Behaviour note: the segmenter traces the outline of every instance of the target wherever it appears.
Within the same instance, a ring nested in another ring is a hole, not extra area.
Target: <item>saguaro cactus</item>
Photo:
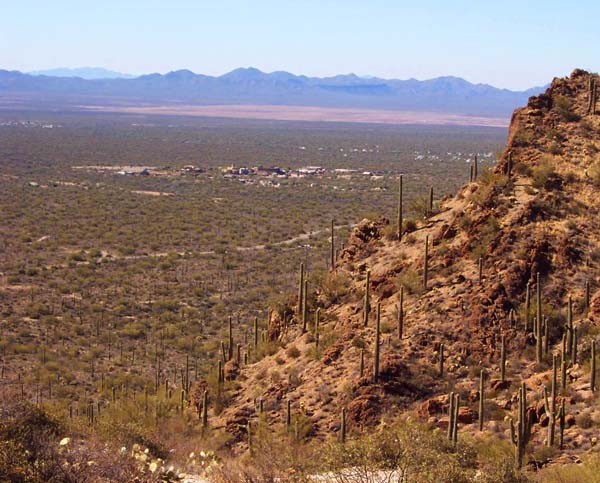
[[[559,419],[559,449],[563,450],[564,442],[564,432],[566,424],[566,413],[565,398],[562,398]]]
[[[234,348],[233,327],[232,322],[232,318],[233,317],[229,316],[228,321],[228,335],[229,333],[228,340],[229,338],[228,345],[228,360],[232,360],[233,358]]]
[[[362,349],[360,350],[360,354],[359,373],[361,378],[363,377],[364,373],[364,349]]]
[[[516,425],[512,417],[510,421],[511,440],[515,448],[515,464],[518,469],[521,469],[527,444],[529,443],[531,436],[531,431],[532,421],[530,413],[527,410],[526,387],[525,383],[523,382],[520,389],[519,402],[519,417],[516,423]]]
[[[563,350],[561,353],[561,389],[563,392],[566,391],[567,385],[567,362],[564,348],[565,346],[564,341],[565,343],[566,338],[563,334]]]
[[[208,426],[208,392],[206,389],[203,393],[202,420],[202,428],[207,428]]]
[[[438,360],[439,368],[439,376],[443,378],[444,372],[444,367],[445,357],[444,350],[445,346],[442,342],[439,347],[439,356]]]
[[[306,279],[304,282],[303,294],[302,313],[302,332],[305,333],[307,329],[307,314],[308,310],[307,303],[308,281]]]
[[[479,389],[479,431],[483,431],[484,419],[484,403],[485,399],[484,388],[484,371],[482,368],[480,372]]]
[[[334,228],[334,221],[332,218],[331,223],[331,235],[330,256],[330,263],[332,272],[335,268],[335,249]]]
[[[319,335],[320,315],[320,308],[318,308],[315,312],[314,334],[316,348],[317,347],[318,349],[319,343]]]
[[[428,206],[428,216],[432,215],[433,213],[433,208],[434,192],[433,187],[430,187],[429,197]]]
[[[534,334],[536,345],[536,362],[541,362],[543,355],[543,349],[542,326],[542,307],[541,290],[540,275],[537,271],[536,278],[536,320],[534,324]]]
[[[592,340],[591,344],[590,367],[591,372],[590,377],[590,385],[591,391],[595,391],[596,387],[596,341]]]
[[[573,320],[572,298],[569,294],[567,305],[567,312],[566,335],[566,345],[567,353],[571,354],[573,339],[574,329]]]
[[[479,257],[478,262],[478,282],[481,286],[482,283],[483,277],[483,258],[481,257]]]
[[[373,382],[377,383],[379,379],[379,368],[380,346],[380,323],[381,305],[379,302],[377,305],[376,330],[375,334],[374,351],[373,374]]]
[[[448,400],[449,405],[448,410],[448,415],[449,421],[447,433],[447,437],[449,441],[452,441],[453,434],[454,428],[454,402],[455,404],[454,392],[450,392]]]
[[[596,110],[595,109],[596,104],[597,100],[597,95],[595,79],[590,75],[589,82],[589,89],[588,114],[595,115]]]
[[[298,291],[298,309],[297,316],[300,317],[302,313],[302,308],[304,297],[304,263],[301,263],[300,266],[299,284]]]
[[[591,298],[591,294],[590,281],[586,279],[585,288],[585,306],[586,310],[590,309]]]
[[[501,377],[501,382],[504,383],[506,378],[506,350],[505,337],[503,334],[501,337],[501,361],[500,365]]]
[[[473,167],[473,180],[476,181],[478,176],[478,156],[476,153],[475,155]]]
[[[429,254],[429,235],[427,235],[425,241],[424,267],[423,274],[423,286],[425,290],[427,290],[428,286]]]
[[[398,317],[398,337],[400,340],[403,338],[404,318],[404,287],[401,285],[399,294]]]
[[[340,438],[341,443],[344,444],[346,441],[346,430],[347,432],[346,423],[346,408],[342,409],[341,417]]]
[[[547,446],[553,446],[555,439],[555,422],[559,414],[560,409],[557,410],[556,404],[557,400],[557,356],[553,354],[553,363],[551,389],[551,398],[549,401],[546,386],[543,390],[545,415],[549,418],[548,431]]]
[[[403,177],[404,176],[400,175],[399,182],[398,205],[397,233],[398,241],[402,239],[403,215]]]
[[[507,159],[506,170],[506,174],[509,179],[510,179],[512,172],[513,161],[512,158],[512,151],[511,149],[508,153]]]
[[[255,317],[254,324],[254,329],[253,340],[255,349],[256,349],[258,345],[259,335],[258,321],[258,317]]]
[[[532,282],[528,281],[526,287],[526,292],[525,307],[526,311],[525,318],[525,331],[526,333],[529,329],[531,316],[530,312],[531,304],[531,283]]]
[[[370,270],[367,270],[366,275],[365,290],[364,294],[363,311],[363,325],[367,327],[369,317],[370,309],[370,298],[369,294],[370,290]]]
[[[448,440],[452,442],[456,445],[458,440],[458,418],[460,403],[460,395],[453,392],[451,392],[449,396],[449,406],[448,413],[449,417],[448,434]]]

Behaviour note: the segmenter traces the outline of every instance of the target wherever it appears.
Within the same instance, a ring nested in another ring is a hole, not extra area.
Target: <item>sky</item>
[[[513,1],[423,0],[419,1],[349,0],[163,0],[0,0],[0,69],[29,71],[60,67],[99,66],[126,73],[138,74],[185,69],[209,75],[220,75],[239,67],[255,67],[266,72],[283,70],[297,74],[320,76],[352,73],[399,79],[425,79],[448,75],[463,77],[469,81],[513,89],[523,89],[548,83],[554,77],[567,75],[576,67],[600,71],[600,1],[579,0]]]

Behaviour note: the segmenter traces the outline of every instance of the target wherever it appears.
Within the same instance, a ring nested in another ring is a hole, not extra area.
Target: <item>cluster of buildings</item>
[[[222,169],[223,177],[248,176],[279,177],[285,177],[289,176],[289,171],[278,167],[265,167],[261,166],[255,167],[238,167],[230,166]]]
[[[285,169],[278,167],[266,167],[262,166],[254,167],[240,167],[230,166],[222,169],[223,176],[227,178],[254,176],[267,177],[298,178],[324,175],[328,170],[320,166],[307,166],[295,169]],[[363,172],[355,169],[334,169],[329,172],[338,175],[351,175],[355,174],[372,175],[372,173],[367,171]]]

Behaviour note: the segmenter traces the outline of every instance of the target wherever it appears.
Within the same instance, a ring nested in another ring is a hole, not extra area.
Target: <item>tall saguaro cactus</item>
[[[504,383],[506,378],[506,346],[505,337],[503,334],[501,337],[501,362],[500,366],[501,376],[501,382]]]
[[[430,187],[429,197],[428,204],[428,211],[427,215],[430,216],[433,214],[433,205],[434,195],[434,191],[433,187]]]
[[[347,430],[346,423],[346,415],[347,411],[345,407],[342,409],[341,418],[340,437],[340,441],[343,445],[346,441],[346,434]]]
[[[483,431],[484,419],[484,403],[485,399],[484,388],[484,371],[482,368],[480,372],[479,389],[479,431]]]
[[[403,215],[403,175],[400,175],[399,180],[398,206],[397,223],[397,233],[398,241],[402,239]]]
[[[307,329],[307,317],[308,309],[307,304],[308,282],[307,280],[304,280],[303,294],[302,313],[302,332],[305,333]]]
[[[449,419],[448,432],[447,434],[448,440],[452,442],[456,445],[458,440],[458,419],[460,403],[460,394],[456,394],[452,391],[449,396],[449,404],[448,413]]]
[[[516,425],[512,417],[510,421],[511,440],[515,448],[515,464],[518,469],[522,468],[522,465],[526,447],[530,440],[531,436],[532,419],[530,414],[527,410],[526,386],[524,382],[523,382],[520,389],[519,400],[519,416]]]
[[[255,317],[254,322],[254,328],[253,326],[254,331],[253,338],[254,348],[256,349],[258,345],[259,336],[258,323],[258,317]]]
[[[232,360],[233,358],[234,348],[233,327],[232,322],[232,318],[233,317],[229,316],[228,321],[228,360]]]
[[[574,330],[573,319],[573,315],[572,298],[569,294],[567,305],[567,310],[566,339],[566,353],[572,354],[571,353],[573,341]]]
[[[547,445],[550,447],[554,445],[555,437],[555,425],[556,419],[559,415],[560,408],[557,409],[556,405],[557,401],[557,356],[553,354],[553,363],[551,389],[551,397],[549,401],[546,386],[543,390],[545,415],[549,418],[548,430]]]
[[[525,310],[526,308],[525,321],[525,331],[526,333],[529,329],[531,316],[530,312],[531,306],[531,283],[532,282],[528,281],[526,287]]]
[[[591,374],[590,375],[590,387],[591,391],[596,391],[596,341],[592,340],[591,344],[590,367]]]
[[[540,274],[541,273],[537,272],[536,277],[536,320],[534,324],[534,334],[536,345],[536,362],[541,362],[543,355],[543,349],[542,326],[542,306],[541,289]]]
[[[315,344],[318,349],[319,346],[319,338],[320,312],[320,308],[316,308],[318,309],[315,312],[314,333]]]
[[[377,306],[376,329],[375,335],[374,350],[373,375],[373,382],[376,383],[379,381],[379,369],[380,347],[380,325],[381,307],[381,303],[378,303]]]
[[[335,268],[335,249],[334,228],[334,221],[332,218],[331,223],[331,234],[330,255],[330,265],[332,272]]]
[[[595,107],[597,102],[597,96],[596,83],[594,78],[590,74],[589,82],[588,87],[589,85],[589,93],[588,110],[588,114],[595,115],[596,111]]]
[[[304,297],[304,263],[301,263],[300,266],[299,284],[298,291],[298,309],[297,316],[300,317],[302,313],[302,308]]]
[[[428,287],[429,257],[429,235],[427,235],[425,241],[424,263],[423,278],[423,286],[426,291]]]
[[[398,337],[400,340],[403,338],[404,324],[404,287],[401,285],[399,294],[398,317]]]
[[[370,270],[367,270],[366,275],[365,290],[364,294],[363,311],[363,325],[367,327],[369,317],[370,309],[370,298],[369,294],[370,290]]]

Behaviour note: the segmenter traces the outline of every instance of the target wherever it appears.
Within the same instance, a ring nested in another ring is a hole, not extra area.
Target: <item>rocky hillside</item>
[[[448,425],[449,392],[459,393],[458,433],[479,432],[479,384],[483,370],[483,430],[510,439],[510,418],[518,419],[521,382],[526,383],[527,403],[521,414],[532,426],[528,450],[549,442],[549,421],[556,419],[554,447],[560,447],[560,426],[564,424],[563,450],[547,454],[549,459],[572,458],[593,446],[599,434],[600,415],[591,378],[592,342],[597,339],[600,316],[600,226],[597,218],[600,199],[600,106],[595,100],[600,77],[577,69],[569,78],[554,79],[550,88],[513,114],[507,145],[500,162],[492,172],[471,171],[472,180],[453,197],[433,206],[427,218],[406,220],[400,241],[387,220],[362,220],[337,259],[335,268],[321,281],[307,276],[306,331],[298,297],[273,310],[263,345],[273,348],[258,361],[245,365],[231,360],[224,365],[225,388],[229,391],[227,406],[218,416],[208,413],[211,426],[225,428],[243,447],[247,423],[262,415],[274,429],[286,425],[288,403],[293,428],[320,439],[339,432],[344,408],[349,434],[377,423],[386,415],[410,412],[445,429]],[[551,389],[553,357],[557,368],[555,395]],[[544,387],[548,394],[548,412],[543,405]],[[318,308],[318,336],[314,323]],[[506,363],[502,372],[503,345]]]

